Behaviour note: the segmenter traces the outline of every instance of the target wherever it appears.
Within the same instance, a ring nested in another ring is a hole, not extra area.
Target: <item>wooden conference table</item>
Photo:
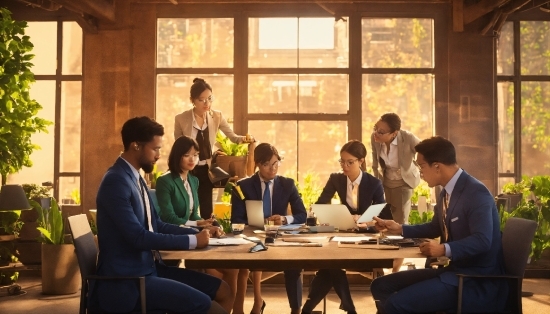
[[[184,259],[186,268],[211,268],[244,269],[274,271],[279,271],[289,269],[298,269],[315,270],[327,268],[372,271],[373,268],[392,268],[394,258],[425,258],[416,247],[401,248],[397,250],[384,250],[361,248],[347,248],[338,247],[338,242],[331,241],[323,243],[323,247],[287,246],[280,247],[274,246],[268,246],[268,250],[251,253],[247,252],[255,243],[232,246],[209,246],[203,249],[184,251],[160,251],[162,258],[166,260]],[[307,234],[293,235],[292,240],[300,237],[335,236],[372,236],[372,234],[332,233],[318,233],[316,234]],[[257,236],[252,232],[253,228],[246,227],[244,234],[248,236]],[[281,236],[275,241],[282,241]]]

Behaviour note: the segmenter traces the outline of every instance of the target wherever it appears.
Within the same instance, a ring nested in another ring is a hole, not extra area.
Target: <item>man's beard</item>
[[[142,168],[145,173],[150,173],[152,172],[154,168],[154,164],[150,163],[147,163],[143,162],[140,164],[141,170]]]

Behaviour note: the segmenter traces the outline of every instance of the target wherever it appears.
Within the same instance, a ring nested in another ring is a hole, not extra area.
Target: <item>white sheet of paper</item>
[[[358,242],[363,240],[367,241],[371,239],[373,237],[367,236],[348,237],[340,236],[334,236],[331,241],[338,242],[343,242],[341,241],[348,242]]]
[[[246,240],[242,238],[231,238],[227,237],[229,238],[220,238],[222,239],[214,238],[210,238],[209,241],[209,245],[212,246],[236,245],[250,244],[251,242]]]

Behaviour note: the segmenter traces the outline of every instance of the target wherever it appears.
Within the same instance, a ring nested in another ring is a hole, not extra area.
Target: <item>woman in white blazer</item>
[[[372,150],[372,160],[374,176],[382,180],[383,184],[386,202],[391,204],[391,209],[393,220],[401,224],[407,223],[411,207],[411,198],[414,188],[420,183],[420,174],[418,169],[413,162],[416,152],[414,148],[420,141],[414,134],[405,130],[401,130],[401,119],[396,113],[386,113],[381,116],[379,120],[375,125],[371,138]],[[393,268],[393,272],[398,272],[403,262],[403,259],[394,259]]]
[[[213,185],[208,176],[208,170],[211,163],[212,156],[212,152],[216,150],[215,146],[216,142],[216,135],[219,129],[234,143],[238,143],[247,142],[245,136],[235,134],[220,111],[212,110],[212,104],[214,101],[214,96],[212,93],[212,88],[203,78],[194,78],[190,91],[190,101],[194,107],[175,116],[174,137],[176,139],[183,135],[188,136],[196,140],[199,145],[199,161],[192,173],[199,179],[198,198],[199,196],[200,216],[204,219],[210,219],[213,211],[212,193]],[[251,136],[248,141],[254,141]]]

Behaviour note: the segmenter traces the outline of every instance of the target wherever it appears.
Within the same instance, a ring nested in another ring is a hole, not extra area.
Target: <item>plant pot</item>
[[[42,244],[42,293],[60,295],[76,293],[79,289],[81,284],[81,277],[76,255],[72,244],[53,245],[54,244]]]
[[[35,241],[23,241],[19,238],[16,242],[16,249],[18,253],[18,257],[19,261],[25,265],[40,265],[42,261],[41,257],[42,247],[42,243]]]
[[[236,176],[240,178],[246,177],[247,156],[222,156],[216,156],[216,164],[225,171],[232,177]]]

